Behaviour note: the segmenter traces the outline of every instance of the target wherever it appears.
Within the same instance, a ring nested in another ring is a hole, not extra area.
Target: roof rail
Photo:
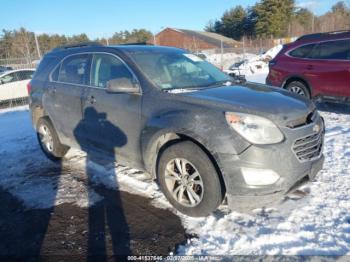
[[[99,46],[103,46],[103,45],[97,42],[81,42],[79,43],[72,44],[68,44],[60,46],[59,46],[53,49],[53,51],[65,50],[66,49],[82,47],[88,47]]]
[[[296,41],[305,40],[319,39],[320,38],[330,36],[337,36],[345,34],[349,34],[350,36],[350,30],[342,30],[338,31],[334,31],[321,33],[317,33],[304,35],[298,38]]]

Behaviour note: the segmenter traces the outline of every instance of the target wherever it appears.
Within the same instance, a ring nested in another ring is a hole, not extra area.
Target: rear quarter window
[[[59,58],[55,56],[45,56],[40,63],[33,76],[33,79],[36,80],[43,81],[47,80],[50,73],[53,69],[59,62]]]

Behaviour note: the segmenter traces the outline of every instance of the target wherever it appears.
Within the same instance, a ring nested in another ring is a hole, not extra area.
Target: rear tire
[[[168,200],[177,210],[189,216],[196,217],[205,216],[216,210],[218,206],[222,203],[224,195],[224,189],[221,183],[219,176],[211,160],[203,150],[191,141],[183,141],[175,144],[166,148],[160,157],[157,170],[158,180],[161,189]]]
[[[299,81],[293,81],[288,84],[287,83],[286,89],[291,92],[299,95],[309,99],[311,98],[311,96],[310,92],[308,88],[303,82]]]
[[[39,119],[37,125],[37,138],[40,146],[43,152],[49,159],[53,161],[58,161],[62,159],[69,149],[69,147],[60,143],[58,136],[51,122],[48,118],[44,117]]]

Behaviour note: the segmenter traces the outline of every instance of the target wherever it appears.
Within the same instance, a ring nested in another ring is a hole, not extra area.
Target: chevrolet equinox
[[[60,160],[72,146],[87,152],[112,157],[119,163],[146,171],[157,180],[162,191],[170,203],[178,210],[190,216],[205,216],[217,209],[226,196],[229,208],[243,210],[266,206],[294,190],[301,184],[314,178],[323,165],[324,158],[322,152],[324,132],[324,123],[313,102],[281,89],[250,83],[239,83],[209,63],[184,50],[169,47],[138,45],[103,46],[98,44],[89,43],[59,47],[44,56],[28,88],[33,125],[36,130],[39,143],[44,153],[52,160]]]

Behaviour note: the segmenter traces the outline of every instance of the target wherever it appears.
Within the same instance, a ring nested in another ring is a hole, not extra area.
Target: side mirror
[[[116,78],[118,79],[113,79],[108,81],[107,84],[107,92],[112,93],[135,93],[139,92],[139,88],[138,84],[134,81],[129,79],[130,78]]]
[[[0,85],[3,84],[3,80],[0,79]]]

